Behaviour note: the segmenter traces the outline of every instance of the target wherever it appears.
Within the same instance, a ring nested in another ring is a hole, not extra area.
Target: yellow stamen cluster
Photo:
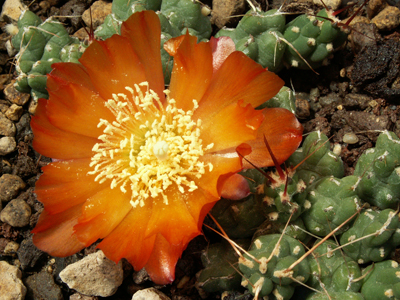
[[[136,89],[126,87],[130,97],[123,93],[119,94],[113,94],[113,99],[108,100],[105,105],[115,115],[115,120],[111,122],[102,118],[97,127],[106,126],[99,138],[100,142],[93,147],[94,154],[89,165],[95,169],[88,174],[97,175],[95,181],[101,183],[110,180],[111,189],[118,187],[124,193],[131,192],[131,206],[145,206],[145,200],[150,197],[154,198],[162,194],[164,204],[168,204],[168,199],[164,191],[174,183],[182,194],[186,187],[188,192],[192,192],[198,188],[192,178],[200,178],[206,171],[207,166],[210,172],[213,167],[210,163],[206,165],[200,159],[206,150],[212,149],[213,143],[204,147],[200,138],[201,120],[192,121],[192,116],[198,105],[197,101],[193,100],[194,106],[193,110],[186,111],[176,108],[175,100],[168,97],[170,91],[166,90],[167,102],[164,107],[155,91],[149,89],[147,81],[133,87]]]

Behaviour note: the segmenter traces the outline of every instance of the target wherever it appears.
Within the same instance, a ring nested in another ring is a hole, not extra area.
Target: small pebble
[[[31,209],[29,205],[24,201],[20,199],[14,199],[9,202],[3,209],[0,213],[0,220],[14,227],[23,227],[29,224],[31,213]]]
[[[5,113],[5,116],[12,121],[18,121],[21,116],[23,112],[23,108],[21,106],[14,104],[12,104]]]
[[[92,21],[92,25],[95,30],[99,25],[103,24],[106,17],[108,15],[112,13],[112,4],[113,3],[101,0],[93,3],[91,7],[84,12],[82,16],[82,20],[84,21],[87,26],[90,26]],[[91,13],[91,18],[90,15],[90,11]]]
[[[49,274],[47,271],[43,270],[41,272],[33,274],[25,279],[25,283],[28,290],[27,296],[29,299],[40,300],[38,299],[64,300],[61,289],[54,281],[53,275]]]
[[[389,31],[394,29],[400,25],[400,9],[394,6],[388,6],[370,21],[375,24],[380,31]]]
[[[21,278],[22,274],[20,270],[16,267],[9,264],[5,261],[0,261],[0,283],[1,291],[0,300],[24,300],[26,293],[26,288],[23,284]]]
[[[4,93],[6,100],[7,100],[12,103],[22,106],[27,103],[30,98],[30,94],[24,93],[22,93],[16,90],[14,85],[15,81],[16,80],[14,80],[4,88]]]
[[[349,144],[354,144],[358,143],[359,140],[356,134],[352,133],[346,133],[343,137],[343,142]]]
[[[4,255],[9,255],[16,254],[18,250],[20,245],[16,242],[12,241],[10,241],[6,246],[4,249]]]
[[[26,184],[24,182],[19,176],[15,175],[7,174],[3,174],[0,178],[0,201],[2,201],[6,202],[11,200],[17,196],[20,192],[21,190],[25,188]]]
[[[6,117],[6,115],[2,113],[0,113],[0,135],[11,137],[15,136],[16,132],[16,129],[14,123]]]
[[[0,156],[9,154],[16,150],[17,145],[14,137],[3,137],[1,138],[0,139]]]
[[[5,21],[11,20],[15,22],[17,22],[22,11],[27,10],[28,8],[22,1],[18,0],[6,0],[3,4],[0,16],[0,20],[7,20]]]
[[[133,295],[132,300],[170,300],[170,298],[168,297],[160,291],[154,288],[149,288],[145,289],[138,291]]]
[[[114,294],[122,283],[123,279],[123,275],[122,260],[117,264],[105,257],[104,253],[101,250],[96,252],[85,257],[81,260],[75,263],[68,265],[65,269],[61,271],[59,275],[62,281],[67,284],[69,288],[73,289],[80,293],[91,296],[95,296],[108,297]]]

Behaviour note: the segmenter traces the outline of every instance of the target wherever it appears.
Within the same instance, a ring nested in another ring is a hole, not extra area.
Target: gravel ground
[[[355,163],[363,151],[374,146],[379,130],[392,130],[400,137],[400,50],[399,31],[400,13],[398,9],[383,16],[379,14],[389,3],[391,7],[400,7],[400,2],[375,0],[369,2],[361,13],[364,22],[350,25],[352,32],[348,42],[336,53],[330,65],[317,70],[319,75],[310,70],[287,69],[279,73],[288,86],[292,86],[296,92],[297,114],[305,129],[305,133],[318,130],[331,137],[331,142],[340,145],[342,149],[341,156],[345,164],[345,175],[352,174]],[[42,210],[42,205],[35,198],[34,189],[35,183],[41,172],[41,167],[50,162],[32,149],[33,135],[29,124],[31,115],[34,111],[35,103],[28,94],[21,94],[13,88],[13,80],[16,76],[13,64],[13,57],[7,53],[6,44],[10,37],[4,30],[5,20],[0,25],[0,86],[0,211],[0,280],[0,284],[9,284],[7,273],[14,276],[13,290],[6,293],[24,294],[22,284],[27,288],[26,299],[130,299],[136,291],[155,286],[140,272],[133,272],[132,267],[123,260],[116,271],[123,281],[114,295],[108,297],[84,296],[77,293],[60,280],[59,273],[69,265],[96,253],[94,245],[68,258],[52,258],[34,247],[30,233]],[[171,286],[157,287],[169,297],[176,300],[195,300],[205,296],[195,288],[196,274],[201,268],[200,252],[207,247],[207,242],[219,239],[206,229],[206,238],[198,237],[191,242],[178,263],[175,282]],[[71,16],[75,18],[62,18],[69,33],[85,35],[81,29],[83,23],[80,17],[94,1],[88,0],[45,0],[39,2],[23,1],[29,8],[43,19],[52,15]],[[223,14],[239,14],[248,10],[247,3],[238,1],[224,1],[238,7],[240,11],[219,10],[218,1],[206,2],[213,10],[214,33],[224,20]],[[283,4],[283,10],[292,13],[306,12],[315,13],[321,6],[303,1],[293,1]],[[259,1],[263,8],[280,7],[279,1]],[[344,19],[352,15],[357,8],[352,7],[339,16]],[[234,26],[237,18],[229,18],[230,26]],[[220,295],[209,295],[207,299],[219,299]],[[0,295],[0,299],[23,299],[17,298]],[[224,299],[236,299],[231,295]],[[14,278],[21,278],[21,282]]]

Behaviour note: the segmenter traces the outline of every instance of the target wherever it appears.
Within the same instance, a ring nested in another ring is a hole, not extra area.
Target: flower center
[[[169,90],[165,91],[168,99],[165,108],[156,93],[149,89],[147,81],[134,86],[135,90],[129,87],[125,89],[130,93],[130,97],[123,93],[113,95],[113,99],[108,100],[105,105],[115,115],[115,120],[111,122],[107,120],[101,119],[97,127],[106,126],[99,138],[100,142],[94,145],[90,166],[94,168],[89,174],[96,175],[95,181],[101,183],[110,180],[111,189],[118,187],[123,193],[132,192],[130,204],[134,207],[145,205],[145,200],[150,197],[154,198],[162,194],[164,204],[168,204],[168,198],[165,192],[174,183],[182,194],[186,189],[191,192],[198,188],[193,179],[200,178],[206,171],[207,166],[210,172],[213,167],[211,163],[206,164],[200,160],[206,150],[212,149],[213,143],[204,147],[200,138],[201,120],[192,121],[193,112],[198,108],[197,100],[193,100],[194,106],[193,110],[186,111],[176,108],[175,99],[169,99]],[[146,92],[142,91],[141,86],[147,87]]]

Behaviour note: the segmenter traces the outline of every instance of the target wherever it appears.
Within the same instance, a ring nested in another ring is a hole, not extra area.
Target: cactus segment
[[[201,258],[204,269],[199,272],[198,279],[198,286],[208,292],[220,292],[233,290],[237,290],[240,288],[241,276],[233,266],[237,263],[238,255],[227,241],[223,241],[223,242],[210,245],[202,254]],[[250,240],[238,240],[234,241],[243,248],[247,249],[250,243]]]
[[[300,242],[295,239],[285,235],[280,239],[281,235],[277,234],[273,234],[258,237],[252,244],[248,252],[258,260],[258,262],[255,261],[245,253],[244,257],[239,259],[239,267],[243,275],[242,285],[249,290],[251,294],[263,297],[270,295],[278,299],[286,300],[292,297],[296,285],[296,281],[305,282],[308,280],[310,273],[308,258],[304,259],[291,270],[286,272],[287,269],[299,258],[305,253],[304,248]],[[295,282],[292,278],[296,279]]]
[[[375,147],[367,150],[362,154],[357,163],[355,168],[354,175],[361,177],[356,190],[360,197],[371,204],[383,209],[390,208],[396,209],[400,201],[400,140],[394,132],[384,131],[378,138]]]
[[[400,245],[400,224],[398,216],[392,209],[386,209],[382,211],[368,209],[362,211],[350,229],[343,234],[340,239],[341,246],[350,243],[342,249],[347,255],[355,260],[360,264],[363,264],[372,261],[376,262],[384,260],[396,247]],[[351,243],[353,241],[363,237],[368,237],[357,242]]]
[[[325,177],[315,182],[307,188],[307,195],[306,199],[311,205],[310,209],[306,210],[301,216],[308,231],[318,236],[326,236],[358,211],[361,207],[361,201],[355,191],[355,185],[358,180],[357,176],[349,176],[339,179],[332,176],[330,177]],[[343,226],[336,234],[345,231],[348,226]]]
[[[377,300],[396,299],[400,299],[400,268],[397,262],[392,260],[386,260],[369,266],[363,270],[363,274],[367,276],[363,279],[363,284],[361,290],[362,295],[364,296],[365,300]]]
[[[321,291],[327,290],[329,294],[332,292],[358,292],[360,289],[362,284],[360,280],[356,280],[362,275],[358,264],[354,260],[338,251],[333,251],[339,246],[332,240],[328,240],[323,243],[313,252],[312,257],[309,261],[311,270],[311,276],[307,283],[310,286]]]
[[[333,176],[337,178],[342,178],[344,175],[344,166],[341,158],[330,150],[330,144],[327,137],[319,131],[313,132],[308,135],[303,142],[302,147],[295,151],[295,153],[286,162],[293,166],[296,166],[306,158],[308,159],[300,165],[296,170],[299,177],[301,179],[308,185],[317,180],[326,176]]]
[[[18,32],[12,39],[12,44],[19,52],[16,56],[16,69],[18,76],[15,85],[17,90],[31,94],[34,99],[41,97],[48,98],[48,94],[46,89],[47,75],[52,70],[51,65],[56,62],[77,62],[82,54],[84,47],[75,39],[70,37],[63,25],[58,21],[50,19],[43,22],[32,12],[26,11],[22,13],[18,22]]]

